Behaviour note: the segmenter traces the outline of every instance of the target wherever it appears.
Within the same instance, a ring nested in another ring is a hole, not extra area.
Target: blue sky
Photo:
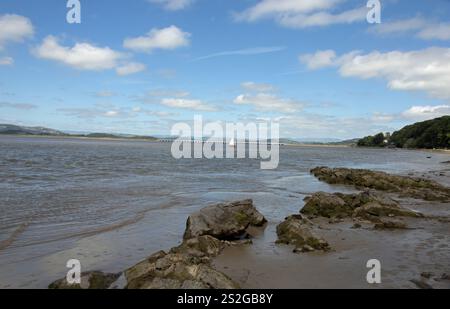
[[[66,0],[2,0],[0,4],[0,123],[45,126],[61,130],[163,135],[169,134],[172,124],[181,121],[191,121],[198,113],[208,121],[257,121],[263,119],[279,120],[282,137],[301,138],[352,138],[383,131],[391,131],[413,122],[450,114],[450,1],[440,0],[420,1],[382,0],[382,23],[377,25],[366,22],[367,0],[133,0],[127,1],[81,0],[81,24],[67,24]]]

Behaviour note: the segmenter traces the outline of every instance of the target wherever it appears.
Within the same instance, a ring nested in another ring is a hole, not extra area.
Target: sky
[[[1,0],[0,5],[0,123],[47,127],[72,132],[98,132],[169,136],[173,123],[193,121],[195,115],[201,115],[205,121],[238,122],[279,121],[281,137],[315,139],[324,138],[347,139],[381,132],[391,132],[411,123],[450,114],[450,0],[381,0],[381,24],[370,24],[367,20],[367,0],[131,0],[127,1],[81,0],[81,24],[69,24],[66,17],[69,10],[66,0]]]

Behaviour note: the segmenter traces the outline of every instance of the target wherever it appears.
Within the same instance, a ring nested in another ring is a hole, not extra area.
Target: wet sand
[[[281,222],[269,222],[265,230],[253,231],[253,245],[228,248],[214,262],[215,267],[237,281],[244,289],[263,288],[413,288],[419,288],[416,282],[425,283],[422,287],[443,288],[450,288],[450,281],[441,277],[450,275],[450,203],[429,202],[412,199],[400,199],[392,194],[403,206],[421,212],[432,219],[401,218],[410,228],[406,230],[373,230],[373,224],[365,224],[359,229],[352,229],[354,222],[349,219],[343,222],[331,224],[325,219],[313,220],[321,226],[316,232],[330,243],[333,250],[327,253],[319,252],[297,254],[292,252],[293,247],[275,244],[276,238],[276,225]],[[367,284],[366,276],[369,269],[365,266],[370,259],[377,259],[381,262],[382,272],[382,284]],[[445,171],[435,172],[431,171],[424,176],[448,185],[449,179]]]

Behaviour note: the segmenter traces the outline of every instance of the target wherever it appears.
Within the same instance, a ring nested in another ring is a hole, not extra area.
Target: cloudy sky
[[[194,115],[202,115],[206,121],[255,121],[265,119],[279,120],[282,137],[301,138],[351,138],[384,131],[391,131],[413,122],[450,114],[450,0],[382,0],[382,24],[376,25],[366,22],[367,0],[131,0],[127,1],[81,0],[81,24],[67,24],[66,0],[0,0],[0,123],[44,126],[62,130],[168,135],[174,122],[193,120]]]

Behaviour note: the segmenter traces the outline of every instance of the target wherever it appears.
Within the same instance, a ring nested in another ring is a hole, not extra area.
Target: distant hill
[[[43,127],[29,127],[21,126],[6,124],[0,124],[0,134],[6,134],[27,135],[38,135],[59,136],[63,136],[68,134],[63,133],[63,132]]]
[[[157,138],[149,136],[124,135],[120,134],[98,133],[76,134],[71,134],[56,130],[43,127],[28,127],[15,125],[5,124],[0,124],[0,135],[19,135],[42,136],[49,136],[72,137],[97,138],[120,139],[143,139],[153,141],[159,140]]]
[[[363,147],[390,147],[405,148],[428,149],[440,148],[445,149],[450,148],[450,116],[445,116],[435,119],[417,123],[407,126],[400,130],[395,132],[391,135],[388,133],[380,133],[374,136],[368,136],[358,141],[358,146]]]

